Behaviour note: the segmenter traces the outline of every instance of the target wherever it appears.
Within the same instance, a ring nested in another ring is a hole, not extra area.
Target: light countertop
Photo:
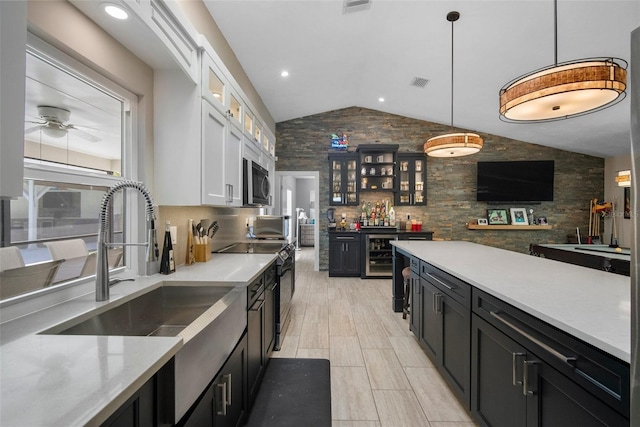
[[[630,304],[630,278],[619,275],[468,242],[454,241],[394,241],[394,246],[445,271],[475,287],[492,295],[626,362],[630,362],[631,313]]]
[[[277,258],[275,254],[214,254],[209,262],[179,267],[174,274],[139,277],[133,282],[122,282],[110,288],[110,302],[96,302],[94,292],[5,323],[0,324],[0,426],[25,426],[96,425],[102,422],[130,397],[185,345],[182,337],[147,337],[38,335],[41,331],[121,299],[144,293],[165,281],[208,281],[223,282],[227,285],[245,286],[259,275]]]

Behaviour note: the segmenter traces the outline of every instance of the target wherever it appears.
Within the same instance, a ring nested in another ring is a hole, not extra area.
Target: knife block
[[[210,260],[211,258],[211,252],[209,244],[208,243],[206,244],[194,244],[194,257],[196,262],[206,262]]]

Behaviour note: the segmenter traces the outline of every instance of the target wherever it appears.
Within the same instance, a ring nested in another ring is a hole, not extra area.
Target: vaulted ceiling
[[[203,0],[276,122],[351,106],[358,106],[444,124],[451,124],[451,23],[446,20],[447,13],[455,9],[462,15],[454,25],[454,75],[453,126],[601,157],[624,155],[630,153],[630,97],[609,109],[582,117],[543,124],[513,124],[500,121],[498,114],[498,91],[509,80],[554,63],[554,9],[552,0],[464,1],[404,0],[372,0],[367,8],[345,13],[342,0]],[[630,31],[640,26],[640,1],[559,0],[558,5],[557,49],[559,62],[591,57],[611,56],[630,61]],[[410,85],[416,76],[430,81],[423,89]],[[283,70],[290,72],[287,78],[280,77]],[[628,81],[628,91],[634,82]]]

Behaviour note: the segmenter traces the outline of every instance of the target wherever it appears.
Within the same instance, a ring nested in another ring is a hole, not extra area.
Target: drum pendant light
[[[625,98],[627,67],[627,62],[619,58],[608,57],[590,58],[558,63],[557,56],[557,0],[554,0],[554,65],[548,66],[512,80],[503,86],[499,91],[500,111],[500,119],[505,122],[524,123],[546,122],[579,116],[602,110],[616,104]]]
[[[479,135],[472,133],[451,133],[428,139],[424,145],[424,151],[428,156],[437,157],[459,157],[477,153],[483,148],[483,140]],[[453,107],[454,86],[453,82],[454,74],[454,45],[453,40],[454,31],[453,26],[455,21],[459,19],[460,13],[456,11],[452,11],[447,14],[447,19],[451,24],[451,127],[453,127]]]

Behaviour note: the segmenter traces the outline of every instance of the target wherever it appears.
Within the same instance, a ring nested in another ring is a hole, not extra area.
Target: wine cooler
[[[364,243],[366,245],[364,253],[366,254],[365,263],[365,277],[373,278],[378,277],[392,277],[392,268],[393,262],[391,241],[397,240],[397,235],[373,234],[367,234]]]

